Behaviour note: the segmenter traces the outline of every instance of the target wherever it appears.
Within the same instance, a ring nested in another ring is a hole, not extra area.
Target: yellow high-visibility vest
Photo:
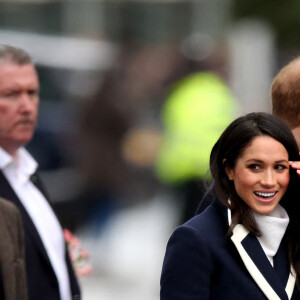
[[[164,125],[163,142],[156,161],[155,168],[156,173],[161,181],[171,183],[182,182],[194,178],[202,178],[209,173],[209,158],[212,147],[228,124],[236,117],[237,109],[237,103],[230,90],[220,77],[210,72],[200,72],[188,76],[178,82],[166,100],[162,109],[161,116]]]

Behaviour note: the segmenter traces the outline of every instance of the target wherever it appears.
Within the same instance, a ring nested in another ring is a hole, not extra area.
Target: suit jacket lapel
[[[242,224],[237,224],[233,230],[233,234],[231,238],[241,257],[249,273],[262,291],[268,299],[277,300],[286,300],[291,299],[295,283],[295,277],[289,271],[289,276],[285,278],[286,286],[283,284],[282,280],[284,275],[284,271],[279,275],[270,263],[263,250],[257,238],[251,234],[249,232]],[[279,264],[283,265],[286,260],[281,252],[276,259],[277,260],[285,259]]]
[[[65,257],[70,281],[71,289],[73,296],[80,295],[80,290],[78,284],[77,279],[74,272],[72,264],[67,247],[67,245],[65,245],[66,250],[65,253]],[[49,200],[49,196],[46,189],[45,188],[43,183],[40,178],[40,176],[36,173],[31,176],[31,181],[41,192],[48,201],[49,205],[52,207],[53,211],[54,209]],[[60,223],[59,219],[58,222]]]
[[[274,263],[274,268],[276,271],[283,285],[286,286],[290,273],[290,269],[289,267],[287,245],[286,237],[284,237],[276,254],[274,257],[273,261]]]
[[[44,196],[50,205],[52,204],[49,201],[49,196],[44,186],[44,185],[40,179],[39,175],[37,173],[33,173],[35,174],[31,175],[30,180],[40,191]]]
[[[52,268],[50,261],[43,243],[31,218],[18,197],[10,185],[3,173],[0,170],[0,196],[14,203],[18,208],[19,209],[22,216],[23,226],[24,226],[25,238],[26,240],[26,236],[30,238],[30,242],[35,244],[38,249],[44,258],[51,268]]]

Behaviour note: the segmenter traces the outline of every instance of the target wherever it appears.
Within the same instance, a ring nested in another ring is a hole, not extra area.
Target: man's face
[[[31,64],[18,65],[11,63],[0,63],[0,146],[4,148],[9,153],[13,155],[18,148],[24,145],[31,140],[35,129],[38,114],[39,98],[39,81],[35,67]]]

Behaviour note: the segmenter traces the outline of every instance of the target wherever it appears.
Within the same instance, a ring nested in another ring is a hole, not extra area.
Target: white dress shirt
[[[17,152],[16,157],[12,157],[0,147],[0,168],[25,208],[33,222],[38,232],[46,250],[59,284],[60,295],[62,300],[71,300],[71,294],[70,285],[67,267],[65,259],[65,244],[62,229],[50,205],[38,188],[30,180],[31,175],[34,174],[38,166],[36,161],[32,157],[24,148],[20,148]]]

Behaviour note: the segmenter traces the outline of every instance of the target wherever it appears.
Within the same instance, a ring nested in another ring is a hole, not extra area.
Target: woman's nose
[[[273,186],[275,183],[276,182],[274,174],[271,170],[266,170],[262,175],[261,184],[265,186]]]

